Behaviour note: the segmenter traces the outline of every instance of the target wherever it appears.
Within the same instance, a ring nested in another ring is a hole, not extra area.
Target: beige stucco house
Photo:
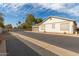
[[[39,26],[44,22],[41,22],[41,23],[33,25],[32,27],[32,31],[35,32],[39,32]]]
[[[42,23],[37,25],[37,27],[36,24],[34,27],[33,25],[33,30],[33,31],[42,32],[50,32],[63,33],[74,34],[76,32],[77,26],[76,22],[75,21],[64,18],[59,17],[55,16],[51,16],[53,17],[48,17],[46,21],[42,22]],[[36,31],[35,29],[34,31],[35,27],[35,26],[36,26]]]

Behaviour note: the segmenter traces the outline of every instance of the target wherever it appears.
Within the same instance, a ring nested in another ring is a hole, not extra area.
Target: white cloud
[[[71,4],[61,3],[50,3],[46,4],[37,4],[43,7],[41,8],[44,8],[54,10],[58,12],[61,12],[69,14],[73,16],[79,16],[79,5],[74,4],[70,3]],[[74,7],[74,5],[75,5],[75,6]]]
[[[3,3],[5,4],[0,4],[1,7],[2,5],[2,8],[6,8],[10,9],[15,12],[25,4],[21,3],[23,4],[19,3],[9,3],[7,4]]]
[[[41,5],[41,6],[46,8],[49,9],[57,10],[61,9],[65,7],[64,4],[56,3],[50,3],[46,4],[39,4],[37,5]]]
[[[70,9],[69,10],[68,12],[72,14],[72,15],[79,16],[79,6],[76,6]]]
[[[34,10],[38,8],[40,5],[40,9],[39,7],[40,11],[42,8],[54,10],[58,12],[61,12],[69,14],[73,16],[79,16],[79,5],[77,5],[73,3],[74,4],[70,3],[69,4],[63,3],[39,3],[35,4],[32,4],[34,8],[31,10]],[[10,3],[8,4],[0,4],[1,7],[2,5],[2,8],[6,8],[5,7],[12,10],[13,12],[17,12],[24,4],[25,6],[25,3]],[[7,11],[8,12],[11,10]],[[75,5],[75,6],[74,7],[74,5]]]
[[[13,8],[11,9],[17,10],[25,4],[9,4],[8,7]]]

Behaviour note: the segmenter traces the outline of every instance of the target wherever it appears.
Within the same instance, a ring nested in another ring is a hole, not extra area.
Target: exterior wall
[[[32,31],[37,32],[39,32],[39,27],[37,26],[32,26]]]
[[[52,32],[65,33],[73,34],[74,30],[74,26],[73,28],[74,22],[65,20],[58,19],[52,18],[52,20],[49,19],[45,22],[39,26],[39,32]],[[61,30],[61,25],[63,22],[63,25],[67,24],[67,26],[68,30]],[[51,27],[54,25],[52,24],[55,24],[55,28]]]
[[[45,32],[51,32],[55,29],[52,28],[52,24],[45,24]]]
[[[40,27],[39,25],[39,32],[45,32],[45,25],[43,23]]]
[[[70,32],[72,35],[74,31],[73,24],[74,26],[73,22],[70,22]]]
[[[60,32],[60,24],[59,23],[55,24],[50,24],[52,23],[48,24],[45,24],[45,31],[48,32]],[[54,26],[53,27],[53,25],[54,25]]]
[[[60,32],[60,23],[56,23],[55,25],[55,29],[54,32]]]
[[[74,34],[75,30],[74,31],[75,26],[74,28],[75,25],[74,22],[65,22],[70,24],[69,25],[68,28],[69,26],[69,30],[65,31],[66,33],[73,34]],[[60,31],[63,32],[64,32],[64,31]]]
[[[63,20],[54,18],[50,19],[49,19],[39,26],[39,32],[46,32],[44,31],[49,32],[59,32],[60,27],[59,29],[60,26],[59,23],[56,24],[55,27],[55,28],[59,28],[57,29],[52,29],[52,25],[54,22],[62,22],[66,20]],[[43,26],[45,29],[42,29]]]
[[[78,26],[73,23],[75,22],[71,22],[70,25],[71,25],[70,30],[71,33],[74,34],[75,34],[77,27]]]
[[[49,19],[42,24],[51,23],[58,22],[62,22],[66,20],[64,20],[55,18],[50,18],[52,19]]]
[[[72,28],[71,22],[67,21],[66,21],[62,23],[60,23],[60,32],[63,33],[71,33],[71,26]]]
[[[33,28],[32,31],[37,32],[38,32],[38,28]]]

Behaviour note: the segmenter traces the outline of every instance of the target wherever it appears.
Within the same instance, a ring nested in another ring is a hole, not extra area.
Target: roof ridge
[[[54,16],[49,16],[48,19],[49,17],[58,18],[63,20],[72,21],[76,21],[74,19],[64,18],[66,17]]]

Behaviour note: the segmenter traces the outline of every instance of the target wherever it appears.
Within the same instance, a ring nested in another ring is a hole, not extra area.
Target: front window
[[[69,27],[69,23],[64,23],[60,24],[60,30],[63,31],[69,31],[70,25]]]
[[[55,24],[52,24],[52,28],[55,29]]]

